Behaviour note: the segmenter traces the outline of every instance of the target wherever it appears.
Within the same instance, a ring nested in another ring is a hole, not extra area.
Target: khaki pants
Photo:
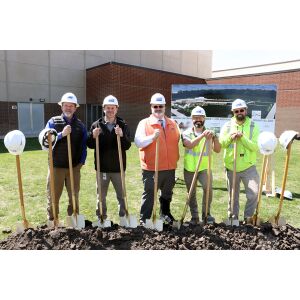
[[[68,216],[71,216],[73,213],[72,194],[71,190],[70,173],[69,168],[54,168],[54,175],[55,197],[55,210],[58,217],[59,211],[59,202],[64,186],[66,186],[69,202],[68,206],[67,211]],[[74,184],[75,199],[76,201],[77,213],[79,213],[79,201],[80,179],[80,170],[83,164],[79,164],[73,168]],[[48,219],[53,220],[52,204],[51,200],[50,185],[50,172],[48,169],[47,184],[47,209]]]
[[[202,199],[202,219],[204,219],[205,215],[206,198],[207,178],[207,170],[203,170],[199,172],[198,171],[197,181],[199,181],[202,187],[203,192]],[[196,197],[196,185],[192,194],[189,205],[192,218],[197,218],[199,217],[197,200]],[[189,192],[192,182],[194,174],[194,172],[190,172],[186,170],[184,170],[184,179],[186,184],[187,190],[187,192]],[[211,177],[209,190],[208,207],[208,215],[210,215],[210,210],[213,194],[212,185],[213,177],[211,172]]]
[[[115,190],[117,199],[119,203],[118,208],[119,206],[119,216],[122,217],[126,214],[125,207],[125,201],[123,197],[122,187],[121,174],[122,173],[104,173],[100,172],[101,191],[102,199],[102,210],[103,218],[106,219],[107,217],[107,211],[106,198],[110,182],[111,181]],[[98,189],[97,188],[97,196],[96,215],[100,218],[100,212],[99,208],[100,202],[99,196]],[[96,183],[96,189],[97,185],[97,181]]]
[[[240,185],[241,181],[243,182],[245,189],[246,196],[247,200],[244,213],[244,218],[252,217],[256,208],[258,195],[259,181],[259,176],[255,166],[253,166],[241,172],[237,172],[236,175],[235,200],[234,198],[233,216],[238,217],[239,213],[239,201]],[[227,186],[229,194],[228,215],[230,214],[231,196],[231,191],[233,175],[233,171],[226,170],[227,180]]]

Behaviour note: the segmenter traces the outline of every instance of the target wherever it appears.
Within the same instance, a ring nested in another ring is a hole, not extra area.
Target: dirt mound
[[[212,225],[198,226],[185,225],[179,231],[168,227],[162,232],[158,232],[139,227],[135,229],[127,229],[114,225],[110,228],[103,229],[88,227],[82,230],[78,230],[69,228],[62,228],[54,230],[49,229],[44,226],[36,229],[28,229],[22,234],[12,234],[6,239],[0,242],[0,249],[25,249],[32,250],[55,249],[59,250],[80,249],[84,250],[93,249],[145,249],[162,250],[166,249],[177,250],[184,250],[189,249],[193,250],[208,249],[217,250],[226,249],[239,250],[286,249],[290,250],[295,249],[300,249],[300,230],[289,225],[279,228],[266,223],[259,227],[255,227],[247,225],[238,227],[229,227],[221,223]]]

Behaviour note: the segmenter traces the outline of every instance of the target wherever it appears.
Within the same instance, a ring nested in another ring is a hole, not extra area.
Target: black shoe
[[[165,215],[161,214],[160,217],[163,221],[165,224],[172,225],[174,220],[174,218],[172,219],[167,215]]]

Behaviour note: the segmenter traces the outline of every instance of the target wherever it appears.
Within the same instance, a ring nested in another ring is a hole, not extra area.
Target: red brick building
[[[277,84],[276,116],[276,134],[279,135],[285,130],[292,129],[300,132],[300,72],[299,68],[294,70],[290,70],[256,74],[242,75],[214,78],[206,80],[206,84]]]
[[[93,115],[89,113],[91,105],[98,105],[98,110],[100,111],[104,97],[111,94],[118,98],[120,106],[119,111],[119,115],[127,121],[131,130],[131,136],[134,136],[137,125],[140,120],[146,117],[150,114],[150,99],[153,94],[158,92],[163,94],[166,98],[167,106],[166,112],[170,117],[171,107],[171,88],[172,84],[206,84],[205,80],[200,78],[158,70],[112,62],[88,69],[86,70],[86,102],[88,115]],[[96,119],[96,113],[93,120],[87,119],[88,124]]]

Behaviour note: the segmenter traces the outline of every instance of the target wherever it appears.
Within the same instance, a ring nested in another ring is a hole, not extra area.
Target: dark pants
[[[142,170],[142,178],[144,187],[144,191],[142,195],[140,214],[140,219],[144,221],[151,218],[153,208],[154,200],[154,171]],[[165,170],[158,172],[158,188],[161,192],[159,200],[160,200],[161,206],[169,206],[172,199],[173,190],[175,183],[175,170]]]

